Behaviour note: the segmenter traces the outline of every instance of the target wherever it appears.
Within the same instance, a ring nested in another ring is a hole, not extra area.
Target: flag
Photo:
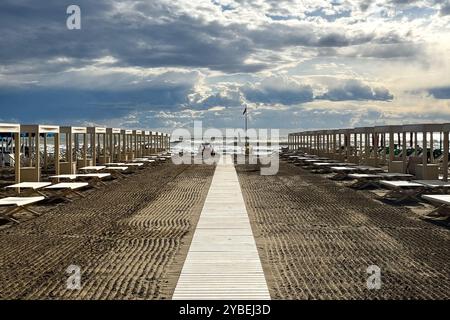
[[[247,112],[247,106],[246,106],[243,112],[243,114],[244,116]]]

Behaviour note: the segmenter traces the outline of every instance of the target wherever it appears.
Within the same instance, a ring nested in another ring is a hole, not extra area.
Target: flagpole
[[[246,105],[245,112],[245,155],[248,156],[249,154],[248,133],[247,135],[248,127],[248,108]]]

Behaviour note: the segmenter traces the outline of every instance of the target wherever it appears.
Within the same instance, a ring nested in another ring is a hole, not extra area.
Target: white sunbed
[[[87,187],[89,184],[85,182],[67,182],[65,183],[60,183],[46,187],[45,186],[44,190],[51,190],[60,191],[60,193],[57,197],[65,198],[70,201],[72,200],[67,197],[71,194],[74,194],[84,198],[84,195],[77,190]]]
[[[102,170],[106,168],[106,166],[88,166],[80,168],[80,170],[87,171],[98,171]]]
[[[5,187],[5,188],[10,189],[28,189],[32,193],[36,193],[40,195],[40,196],[44,196],[43,195],[39,190],[52,184],[49,182],[21,182],[21,183],[10,185]]]
[[[330,171],[337,173],[330,179],[337,180],[344,180],[349,177],[348,176],[349,174],[354,173],[358,171],[359,170],[354,167],[348,166],[332,166],[331,168],[330,166]]]
[[[21,211],[26,211],[31,213],[34,215],[40,215],[36,212],[28,207],[32,205],[45,199],[45,196],[38,196],[36,197],[9,197],[0,199],[0,206],[10,206],[10,209],[0,214],[4,218],[15,223],[19,223],[19,220],[14,219],[13,215]]]
[[[399,179],[413,178],[414,176],[410,174],[400,173],[386,173],[382,172],[384,173],[379,173],[379,175],[380,175],[387,179]]]
[[[391,190],[383,196],[382,199],[392,200],[396,202],[400,202],[404,201],[408,199],[416,201],[420,201],[419,197],[426,189],[426,185],[418,183],[409,181],[400,181],[380,180],[379,184]]]
[[[96,183],[99,183],[105,185],[105,183],[101,180],[103,179],[111,176],[111,174],[109,173],[89,173],[85,174],[67,174],[50,176],[51,179],[74,180],[79,179],[84,181],[88,180],[92,180],[95,182],[90,184],[92,187],[96,188]]]
[[[385,171],[381,168],[369,166],[359,165],[361,166],[355,166],[356,170],[357,168],[359,172],[369,172],[374,173],[379,172],[383,172]]]
[[[431,189],[435,189],[450,190],[450,181],[434,180],[415,180],[411,181],[414,182],[422,184]]]
[[[355,183],[350,186],[351,187],[359,189],[363,189],[369,187],[369,186],[378,187],[377,181],[381,180],[383,177],[377,174],[356,173],[352,173],[347,176],[352,179],[357,180]]]
[[[431,202],[437,204],[437,207],[433,210],[426,215],[429,216],[440,211],[441,211],[446,208],[450,208],[450,195],[446,194],[448,195],[423,195],[422,198]]]
[[[76,174],[62,174],[60,175],[55,175],[48,177],[51,179],[63,179],[74,180],[78,178],[80,176]]]

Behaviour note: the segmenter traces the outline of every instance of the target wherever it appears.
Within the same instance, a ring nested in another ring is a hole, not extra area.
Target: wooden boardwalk
[[[236,172],[230,156],[225,156],[225,160],[217,165],[211,185],[184,265],[173,296],[174,300],[187,299],[197,299],[201,300],[212,299],[243,299],[268,300],[270,297],[249,220],[247,212]]]

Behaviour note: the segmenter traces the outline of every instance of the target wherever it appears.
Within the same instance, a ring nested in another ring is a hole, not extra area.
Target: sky
[[[97,125],[130,128],[190,128],[194,121],[203,121],[203,127],[229,128],[242,127],[244,123],[242,112],[247,107],[250,127],[292,129],[299,130],[429,122],[450,122],[450,0],[354,0],[157,0],[145,1],[85,0],[75,1],[49,0],[43,1],[1,0],[0,8],[0,122],[37,123],[65,125]],[[68,30],[66,8],[73,3],[81,8],[81,30]]]

